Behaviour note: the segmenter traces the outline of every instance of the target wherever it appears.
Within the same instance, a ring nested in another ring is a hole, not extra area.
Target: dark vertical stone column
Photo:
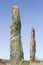
[[[20,15],[19,8],[17,6],[13,6],[12,9],[12,21],[10,27],[10,53],[11,65],[15,65],[19,63],[23,58],[23,51],[21,41],[21,26]]]
[[[31,33],[30,45],[30,61],[35,61],[35,57],[36,47],[35,36],[35,31],[33,27]]]

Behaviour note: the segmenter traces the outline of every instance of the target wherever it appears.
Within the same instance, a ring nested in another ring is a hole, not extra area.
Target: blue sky
[[[10,57],[10,39],[9,41],[10,35],[10,24],[12,17],[12,7],[13,5],[17,5],[19,7],[20,11],[21,25],[22,23],[21,30],[21,38],[23,47],[24,57],[25,60],[29,60],[30,58],[29,59],[30,54],[29,49],[30,51],[30,42],[31,28],[34,27],[35,28],[36,36],[36,47],[37,45],[36,50],[36,59],[40,59],[43,60],[43,0],[0,0],[0,58],[7,59],[11,58]]]

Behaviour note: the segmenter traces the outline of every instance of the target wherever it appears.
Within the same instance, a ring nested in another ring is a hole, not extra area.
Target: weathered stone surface
[[[30,45],[30,61],[34,61],[35,60],[35,56],[36,48],[35,36],[35,31],[33,27],[31,33]]]
[[[19,63],[23,58],[23,53],[21,41],[21,26],[20,15],[19,8],[17,6],[13,6],[12,9],[12,20],[10,28],[10,53],[11,65],[14,65]]]
[[[20,13],[19,13],[19,8],[17,6],[14,6],[12,7],[12,22],[11,22],[11,26],[10,26],[10,59],[9,60],[6,60],[6,59],[0,59],[0,65],[43,65],[43,61],[40,60],[39,62],[38,60],[35,60],[35,52],[36,52],[35,31],[33,27],[31,32],[31,40],[30,40],[30,61],[25,61],[23,60],[23,50],[22,50],[22,44],[21,44],[21,22],[20,22]],[[35,60],[35,61],[34,60]],[[32,62],[33,61],[33,62]]]

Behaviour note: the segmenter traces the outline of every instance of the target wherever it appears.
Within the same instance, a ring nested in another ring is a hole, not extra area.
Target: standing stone
[[[10,53],[11,65],[15,65],[19,63],[23,58],[23,51],[21,41],[21,26],[20,15],[19,8],[17,6],[13,6],[12,9],[12,21],[10,27]]]
[[[35,36],[35,31],[33,27],[31,33],[30,45],[30,61],[34,61],[35,60],[35,56],[36,48]]]

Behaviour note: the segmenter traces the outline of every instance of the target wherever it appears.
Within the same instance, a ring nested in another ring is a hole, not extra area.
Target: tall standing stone
[[[33,27],[31,33],[30,45],[30,61],[34,61],[35,60],[35,56],[36,48],[35,36],[35,31]]]
[[[11,65],[15,65],[20,62],[23,58],[23,53],[21,41],[21,26],[20,15],[19,8],[17,6],[13,6],[12,9],[12,21],[10,27],[10,53]]]

